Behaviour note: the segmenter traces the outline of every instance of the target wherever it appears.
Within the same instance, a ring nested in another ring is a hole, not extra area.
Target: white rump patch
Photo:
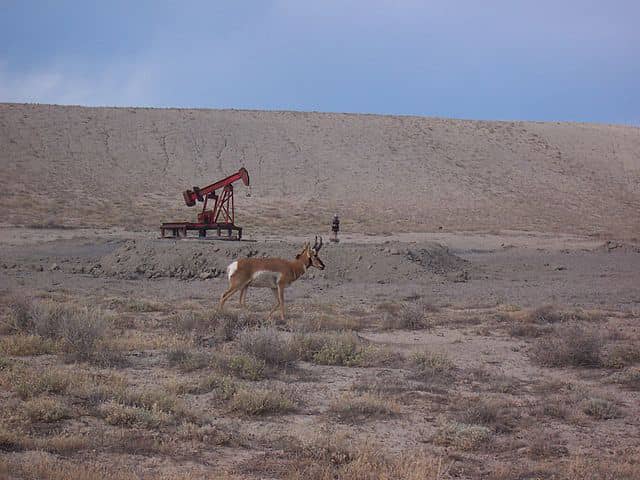
[[[265,270],[261,270],[253,273],[251,282],[250,286],[254,287],[263,288],[270,288],[275,289],[281,277],[281,273]]]
[[[227,270],[228,279],[230,280],[232,276],[237,270],[238,266],[238,262],[236,261],[235,261],[228,265]]]

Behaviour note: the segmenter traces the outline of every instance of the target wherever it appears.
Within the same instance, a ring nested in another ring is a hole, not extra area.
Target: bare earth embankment
[[[195,211],[185,208],[180,192],[194,185],[202,186],[231,174],[244,165],[251,174],[253,185],[251,199],[238,198],[242,224],[257,230],[282,229],[292,235],[326,225],[334,211],[340,211],[348,230],[375,233],[394,231],[474,230],[503,229],[624,235],[638,235],[637,213],[640,209],[640,129],[632,127],[561,123],[503,122],[472,121],[429,118],[315,113],[121,108],[93,108],[0,104],[0,207],[4,213],[2,224],[50,223],[79,226],[157,227],[160,221],[195,219]]]
[[[640,132],[637,128],[598,125],[463,121],[422,118],[303,113],[132,109],[0,105],[0,418],[0,479],[323,479],[640,479],[640,263],[639,228]],[[237,257],[294,256],[311,234],[327,232],[326,223],[337,208],[345,230],[339,245],[326,242],[320,254],[327,270],[311,270],[287,290],[287,322],[264,322],[274,300],[270,291],[250,290],[246,309],[232,299],[222,314],[214,306],[226,287],[225,266]],[[245,227],[246,241],[158,240],[157,224],[163,220],[192,218],[196,212],[181,205],[180,191],[226,176],[243,165],[252,173],[253,197],[238,197],[238,223]]]

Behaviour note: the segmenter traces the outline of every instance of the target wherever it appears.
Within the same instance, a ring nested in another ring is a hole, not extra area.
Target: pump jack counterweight
[[[229,176],[224,179],[202,188],[194,186],[192,190],[183,191],[183,195],[186,205],[190,207],[199,202],[203,202],[203,207],[197,218],[197,222],[178,222],[162,223],[160,228],[162,238],[167,238],[167,231],[171,234],[168,238],[177,238],[186,237],[188,231],[198,231],[199,237],[205,238],[208,230],[216,230],[219,237],[224,229],[231,238],[233,230],[237,232],[237,239],[242,240],[242,228],[235,225],[234,199],[233,197],[234,189],[232,184],[241,179],[245,186],[250,186],[249,173],[243,166],[239,171]],[[206,210],[210,199],[213,203],[213,209]],[[220,195],[215,191],[222,189]]]

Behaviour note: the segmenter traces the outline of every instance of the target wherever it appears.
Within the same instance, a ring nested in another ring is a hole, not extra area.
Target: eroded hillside
[[[1,104],[0,109],[0,204],[3,224],[121,225],[129,228],[156,227],[160,221],[192,219],[197,212],[183,205],[180,192],[194,185],[204,186],[245,166],[252,175],[252,197],[246,198],[240,186],[237,199],[238,223],[261,231],[308,231],[327,224],[333,211],[341,212],[345,229],[365,232],[453,230],[518,229],[551,232],[599,233],[631,236],[639,234],[637,214],[640,209],[640,129],[632,127],[560,123],[499,122],[452,120],[429,118],[316,113],[127,108],[92,108],[61,106]]]

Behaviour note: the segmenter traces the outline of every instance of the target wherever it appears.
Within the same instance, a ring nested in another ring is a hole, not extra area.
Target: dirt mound
[[[170,277],[182,279],[204,279],[223,276],[229,263],[235,259],[246,257],[270,257],[293,258],[301,246],[282,242],[256,243],[233,243],[190,240],[130,240],[100,259],[91,272],[96,275],[105,275],[128,279]],[[422,277],[426,275],[443,275],[464,270],[469,265],[466,261],[450,253],[447,247],[436,243],[413,244],[409,245],[397,243],[383,245],[359,244],[326,244],[320,255],[327,266],[325,271],[311,270],[305,278],[318,278],[333,282],[347,281],[384,283],[391,281]]]

